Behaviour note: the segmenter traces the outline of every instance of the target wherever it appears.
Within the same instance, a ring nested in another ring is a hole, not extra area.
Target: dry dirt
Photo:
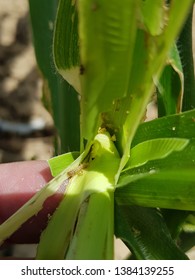
[[[0,89],[0,162],[6,162],[26,160],[37,159],[47,159],[52,156],[53,152],[52,137],[52,127],[53,123],[50,115],[44,108],[41,102],[42,92],[42,83],[37,68],[33,49],[31,39],[28,11],[28,1],[0,0]]]

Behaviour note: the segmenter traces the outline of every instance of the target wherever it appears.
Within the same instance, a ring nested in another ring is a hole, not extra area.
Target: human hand
[[[14,213],[38,191],[49,181],[52,179],[49,167],[46,161],[30,161],[26,162],[20,162],[4,164],[0,164],[0,224],[2,223]],[[13,243],[21,244],[38,243],[41,231],[45,228],[47,224],[48,216],[52,214],[55,210],[59,203],[62,197],[60,190],[55,194],[48,198],[44,204],[43,209],[35,216],[31,218],[25,223],[23,224],[21,228],[10,237],[6,242]]]

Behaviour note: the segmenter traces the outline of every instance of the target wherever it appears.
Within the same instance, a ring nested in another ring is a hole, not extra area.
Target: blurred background
[[[29,12],[28,1],[24,0],[19,1],[9,0],[0,0],[0,163],[30,160],[46,160],[53,156],[54,150],[53,146],[54,136],[54,132],[53,121],[51,116],[42,105],[42,80],[39,71],[37,67],[32,43],[31,28],[29,18]],[[7,247],[0,251],[0,255],[20,257],[32,257],[35,255],[36,245],[16,245]]]
[[[37,159],[47,159],[53,155],[53,122],[51,116],[44,108],[41,101],[42,95],[42,81],[38,70],[36,64],[31,35],[28,10],[28,1],[24,0],[18,1],[8,0],[10,1],[0,0],[0,162],[7,162]]]

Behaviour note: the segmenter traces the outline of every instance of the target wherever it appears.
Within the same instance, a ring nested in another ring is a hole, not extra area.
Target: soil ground
[[[36,64],[31,38],[28,11],[28,1],[0,0],[0,90],[0,162],[6,162],[26,160],[37,159],[47,159],[52,156],[53,152],[52,137],[51,128],[53,124],[52,118],[44,108],[41,102],[42,88],[42,84]]]

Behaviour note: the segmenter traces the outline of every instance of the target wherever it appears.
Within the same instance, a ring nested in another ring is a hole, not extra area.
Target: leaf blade
[[[137,259],[146,260],[160,260],[183,259],[188,259],[186,255],[179,249],[173,241],[171,237],[167,227],[159,210],[150,208],[146,208],[137,206],[125,205],[118,205],[116,202],[115,221],[116,222],[115,229],[115,233],[117,237],[121,238],[133,253]],[[123,223],[120,221],[123,220]]]
[[[126,205],[130,204],[148,207],[162,208],[195,211],[195,176],[194,169],[178,169],[180,170],[172,169],[174,170],[154,171],[150,173],[146,173],[135,181],[130,182],[131,176],[124,178],[124,182],[121,177],[121,179],[115,193],[115,196],[117,203]]]
[[[151,139],[167,137],[166,138],[170,137],[179,138],[186,138],[190,139],[194,137],[195,123],[195,110],[191,110],[183,113],[168,116],[157,119],[147,122],[140,124],[133,139],[131,148],[140,143]]]
[[[131,155],[130,159],[125,168],[126,169],[136,167],[143,165],[149,161],[154,160],[161,159],[166,157],[170,154],[175,151],[180,151],[184,149],[190,141],[188,139],[176,138],[157,138],[159,139],[154,139],[142,142],[131,149]]]

